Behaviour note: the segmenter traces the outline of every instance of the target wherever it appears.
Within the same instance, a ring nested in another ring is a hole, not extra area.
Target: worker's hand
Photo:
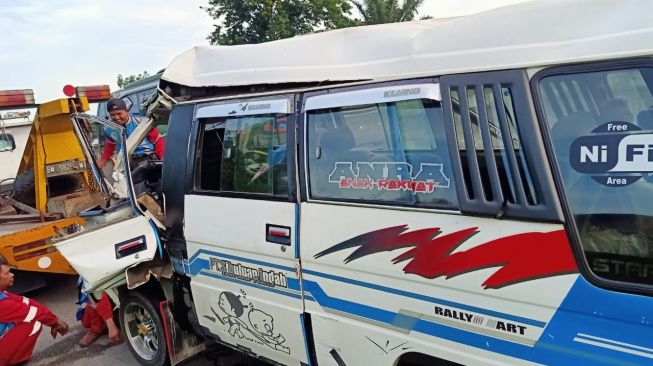
[[[107,160],[106,160],[102,158],[101,158],[97,160],[97,164],[100,169],[104,168],[104,167],[106,164]]]
[[[69,327],[67,323],[60,319],[57,319],[57,322],[52,326],[51,333],[55,338],[57,334],[64,335],[68,333]]]
[[[115,323],[115,322],[112,317],[111,319],[106,320],[107,329],[108,333],[108,337],[112,343],[118,343],[122,342],[122,338],[121,335],[120,330]]]

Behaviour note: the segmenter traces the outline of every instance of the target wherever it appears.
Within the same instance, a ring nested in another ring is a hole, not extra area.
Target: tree
[[[363,18],[363,25],[410,21],[414,19],[418,12],[418,8],[423,4],[424,0],[404,0],[401,6],[398,0],[349,0],[359,12]],[[428,16],[422,18],[429,18]]]
[[[232,45],[251,43],[258,43],[286,38],[308,33],[318,30],[340,28],[354,25],[355,21],[349,17],[352,8],[347,0],[209,0],[209,6],[201,8],[217,21],[214,30],[207,38],[211,44]]]
[[[129,75],[125,77],[124,78],[122,74],[117,74],[117,84],[120,89],[124,88],[126,86],[131,83],[136,81],[142,79],[149,77],[151,75],[146,71],[145,70],[142,74],[134,75]]]

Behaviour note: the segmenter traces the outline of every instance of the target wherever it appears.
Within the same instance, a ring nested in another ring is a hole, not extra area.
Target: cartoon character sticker
[[[211,310],[214,316],[206,315],[204,317],[214,322],[219,322],[227,327],[227,332],[233,337],[244,340],[267,346],[273,349],[290,354],[290,348],[284,344],[286,340],[282,334],[275,332],[273,316],[259,309],[255,308],[252,303],[244,304],[242,300],[246,300],[246,296],[245,292],[241,290],[241,296],[228,291],[221,292],[217,299],[217,311],[212,305]]]
[[[224,292],[219,295],[218,304],[219,308],[227,315],[222,318],[223,323],[228,325],[229,327],[228,331],[231,336],[242,339],[244,335],[241,329],[242,323],[240,319],[244,312],[245,307],[240,300],[240,297],[230,292]]]
[[[249,329],[261,342],[272,348],[289,354],[291,349],[283,344],[286,338],[280,333],[275,335],[274,328],[274,320],[272,316],[258,309],[250,309],[248,316],[249,322],[253,329]]]

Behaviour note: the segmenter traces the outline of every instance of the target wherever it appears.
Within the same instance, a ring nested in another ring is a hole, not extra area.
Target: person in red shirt
[[[5,258],[0,255],[0,366],[21,364],[30,360],[37,339],[44,325],[50,327],[52,337],[56,338],[57,334],[64,335],[68,332],[69,326],[43,305],[32,299],[6,292],[14,283],[14,277]]]
[[[139,163],[152,158],[158,160],[162,160],[164,156],[165,144],[165,140],[156,127],[154,127],[149,132],[146,137],[134,151],[130,159],[132,169],[139,165]],[[138,125],[137,120],[129,114],[128,109],[125,103],[122,99],[114,98],[107,102],[107,110],[112,121],[124,127],[127,137],[131,135]],[[117,147],[116,138],[109,133],[103,147],[101,156],[98,161],[98,165],[101,169],[113,155]]]

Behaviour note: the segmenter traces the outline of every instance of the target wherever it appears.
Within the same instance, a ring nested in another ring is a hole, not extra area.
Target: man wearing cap
[[[154,126],[147,135],[147,136],[135,150],[131,157],[132,169],[139,165],[140,162],[150,159],[163,159],[164,154],[165,142],[158,129]],[[125,102],[122,99],[114,98],[107,103],[107,110],[112,121],[124,127],[128,137],[132,134],[139,124],[129,113]],[[106,163],[114,153],[116,148],[116,142],[109,133],[105,142],[101,157],[98,162],[100,169],[104,167]]]

